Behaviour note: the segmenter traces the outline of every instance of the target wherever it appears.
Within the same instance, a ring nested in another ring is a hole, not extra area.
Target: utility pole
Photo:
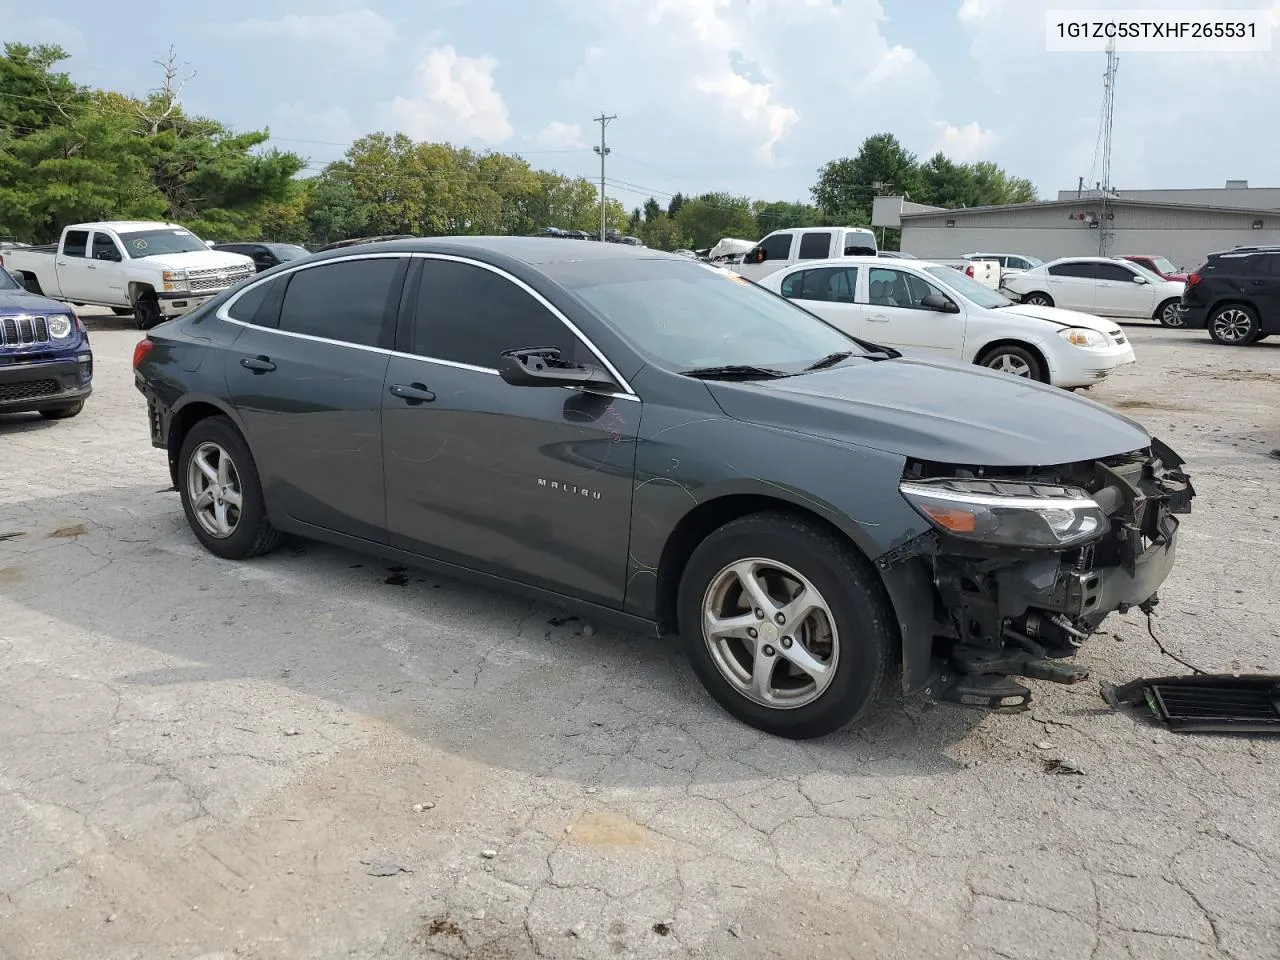
[[[593,118],[593,122],[601,123],[601,141],[599,146],[592,148],[600,157],[601,162],[600,183],[600,234],[599,238],[602,243],[606,240],[606,181],[605,172],[606,158],[611,149],[606,145],[606,128],[611,121],[617,119],[616,115],[606,115],[602,113],[599,117]]]

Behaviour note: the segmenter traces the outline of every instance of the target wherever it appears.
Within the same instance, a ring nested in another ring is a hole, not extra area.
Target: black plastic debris
[[[1280,735],[1280,676],[1255,674],[1197,674],[1186,676],[1155,678],[1140,678],[1122,685],[1105,685],[1101,691],[1102,698],[1114,708],[1146,704],[1154,716],[1174,731],[1184,732],[1261,733]]]

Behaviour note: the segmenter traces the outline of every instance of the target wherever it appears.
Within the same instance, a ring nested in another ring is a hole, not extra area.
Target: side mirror
[[[118,262],[122,259],[119,252],[115,250],[102,250],[95,253],[95,259],[111,262]]]
[[[767,258],[767,254],[763,247],[756,247],[749,251],[744,257],[744,263],[757,264],[764,262]]]
[[[1133,282],[1140,284],[1145,284],[1148,282],[1146,278],[1138,275],[1133,275]]]
[[[616,390],[618,385],[603,371],[594,367],[562,361],[560,349],[553,347],[513,349],[501,354],[499,360],[499,374],[506,383],[517,386],[538,387],[562,387],[569,386],[602,388]]]
[[[930,293],[921,299],[921,306],[927,309],[945,313],[960,313],[959,306],[951,300],[937,293]]]

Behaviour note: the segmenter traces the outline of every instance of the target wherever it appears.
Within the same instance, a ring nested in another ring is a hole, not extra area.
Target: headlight
[[[901,482],[900,490],[909,503],[937,528],[954,537],[994,545],[1029,548],[1068,548],[1097,538],[1108,530],[1109,520],[1098,503],[1078,488],[1022,482],[967,480]]]
[[[1068,328],[1058,331],[1059,335],[1075,346],[1086,347],[1107,347],[1109,343],[1105,335],[1095,330],[1083,328]]]
[[[49,336],[53,339],[65,339],[70,336],[72,329],[72,321],[68,316],[48,316],[47,323]]]
[[[164,271],[162,276],[165,291],[170,292],[179,292],[187,290],[189,282],[186,271]]]

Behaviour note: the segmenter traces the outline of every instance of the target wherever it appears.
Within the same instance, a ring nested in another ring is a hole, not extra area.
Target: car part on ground
[[[1121,685],[1105,685],[1101,690],[1102,698],[1114,708],[1146,705],[1154,716],[1174,731],[1192,733],[1243,733],[1280,735],[1280,675],[1244,674],[1195,674],[1157,678],[1140,678]]]
[[[150,335],[134,350],[135,383],[147,399],[152,444],[165,451],[193,533],[209,551],[232,560],[263,554],[292,533],[502,586],[633,627],[680,634],[695,670],[713,697],[737,718],[773,734],[801,739],[830,733],[864,713],[884,688],[1001,708],[1029,700],[1015,676],[1074,683],[1088,674],[1070,659],[1110,612],[1152,602],[1175,560],[1177,515],[1189,511],[1194,492],[1177,455],[1132,421],[1060,390],[950,362],[910,356],[852,337],[741,277],[674,255],[618,244],[560,244],[535,238],[452,238],[369,246],[282,266]]]

